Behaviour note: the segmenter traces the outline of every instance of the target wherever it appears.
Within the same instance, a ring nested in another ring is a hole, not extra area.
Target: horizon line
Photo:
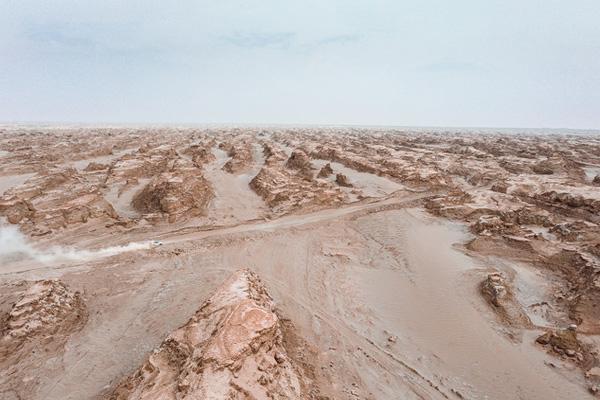
[[[155,127],[203,127],[207,128],[212,127],[248,127],[259,128],[280,127],[343,128],[386,129],[455,129],[518,130],[580,131],[595,132],[600,133],[600,128],[545,127],[492,126],[462,125],[403,125],[336,123],[273,123],[263,122],[259,123],[249,122],[122,122],[114,121],[110,122],[54,121],[0,121],[0,127],[14,126],[17,127],[49,127],[53,128],[64,127],[138,127],[142,128]]]

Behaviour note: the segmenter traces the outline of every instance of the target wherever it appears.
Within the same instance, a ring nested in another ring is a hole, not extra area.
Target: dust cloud
[[[67,247],[55,246],[43,250],[34,248],[16,226],[6,225],[0,225],[0,262],[16,261],[26,259],[33,259],[42,263],[47,263],[64,260],[67,261],[85,261],[100,257],[110,256],[129,251],[148,249],[153,245],[149,242],[135,242],[120,246],[112,246],[95,250],[76,249]]]

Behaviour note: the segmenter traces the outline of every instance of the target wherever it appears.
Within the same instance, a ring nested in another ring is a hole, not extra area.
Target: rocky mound
[[[568,361],[580,366],[585,372],[584,376],[589,384],[589,388],[592,393],[599,393],[598,386],[600,383],[600,361],[598,357],[597,351],[592,349],[588,343],[583,343],[579,338],[577,334],[578,325],[572,324],[565,329],[550,329],[536,339],[536,342],[544,347],[547,352],[566,361]]]
[[[328,163],[322,167],[319,172],[317,176],[317,177],[321,178],[325,178],[328,177],[333,174],[333,170],[330,163]]]
[[[193,173],[180,174],[172,172],[161,174],[153,179],[145,188],[133,198],[133,206],[138,210],[144,213],[158,213],[167,214],[170,220],[174,221],[176,217],[184,215],[191,216],[203,214],[213,196],[213,192],[209,183],[199,172],[192,174]]]
[[[304,173],[306,169],[301,170],[294,174],[277,166],[266,166],[253,178],[249,185],[267,204],[277,212],[284,212],[291,211],[298,208],[304,208],[312,206],[326,206],[343,203],[346,199],[345,195],[338,189],[332,186],[329,182],[325,183],[313,180]]]
[[[305,380],[302,374],[291,362],[282,343],[282,334],[280,320],[273,311],[273,303],[257,276],[248,270],[240,270],[224,283],[185,325],[170,334],[158,349],[152,353],[142,367],[121,382],[109,397],[114,400],[135,399],[299,399],[308,398],[303,389]]]
[[[35,209],[30,201],[16,197],[6,199],[0,199],[0,215],[6,217],[7,221],[12,224],[16,224],[20,222],[25,218],[29,218],[33,216],[35,212]]]
[[[33,345],[37,342],[58,342],[63,337],[81,328],[87,319],[87,315],[84,303],[79,292],[73,292],[63,283],[57,280],[42,280],[34,283],[18,300],[13,306],[2,325],[2,337],[0,341],[0,357],[16,356],[16,352],[28,344]]]
[[[583,350],[577,338],[577,335],[575,329],[568,329],[566,330],[552,330],[548,331],[536,339],[536,342],[544,346],[548,346],[548,349],[560,355],[565,355],[570,357],[574,357]]]
[[[311,169],[311,164],[310,160],[308,156],[304,151],[300,150],[294,150],[291,154],[286,163],[286,167],[292,169],[300,170],[305,169]]]
[[[60,203],[56,201],[52,204],[46,203],[44,208],[35,208],[30,201],[16,197],[8,200],[0,200],[0,215],[5,216],[10,223],[23,225],[26,231],[31,232],[39,232],[43,231],[48,232],[52,230],[61,229],[73,224],[80,223],[85,223],[94,218],[101,218],[118,219],[118,215],[110,204],[100,195],[96,193],[90,193],[88,194],[83,194],[70,200],[64,199]]]
[[[108,169],[109,167],[109,165],[101,163],[94,162],[90,162],[85,168],[84,171],[89,172],[104,170]]]
[[[253,162],[252,148],[250,143],[240,143],[242,144],[231,146],[228,151],[228,155],[232,158],[228,161],[227,161],[223,167],[223,170],[230,173],[235,174],[239,173],[245,170]]]
[[[497,271],[489,274],[481,284],[481,292],[485,299],[490,303],[501,318],[510,326],[528,326],[532,324],[529,319],[518,304],[514,299],[511,291],[507,284],[503,275]]]
[[[590,196],[590,193],[583,193],[585,194],[575,193],[551,191],[530,196],[527,200],[532,200],[539,205],[549,207],[554,211],[581,218],[592,221],[598,221],[600,213],[600,200]]]
[[[91,218],[98,218],[103,216],[107,216],[111,218],[118,219],[118,215],[115,211],[111,204],[106,201],[102,196],[95,194],[89,194],[74,199],[66,203],[61,212],[66,224],[71,224],[79,222],[85,223]]]
[[[336,183],[340,186],[347,187],[351,187],[353,186],[349,181],[346,175],[339,173],[336,176]]]
[[[211,150],[211,148],[214,143],[211,143],[204,144],[195,144],[191,145],[182,152],[191,158],[196,167],[200,168],[204,165],[215,160],[215,157]]]
[[[271,143],[265,142],[263,145],[263,153],[265,157],[265,165],[272,165],[277,164],[285,160],[286,156],[284,152],[279,148]]]
[[[534,173],[541,175],[552,175],[554,172],[554,168],[553,164],[548,161],[541,161],[541,162],[534,164],[531,168]]]

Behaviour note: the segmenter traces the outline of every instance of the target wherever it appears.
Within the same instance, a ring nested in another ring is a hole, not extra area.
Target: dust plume
[[[0,225],[0,261],[17,261],[23,259],[34,259],[40,262],[45,263],[64,260],[67,261],[81,261],[90,260],[95,258],[109,256],[124,252],[144,249],[148,249],[152,246],[150,242],[135,242],[120,246],[112,246],[95,250],[76,249],[67,247],[53,246],[45,250],[36,249],[20,231],[16,226],[6,225]]]

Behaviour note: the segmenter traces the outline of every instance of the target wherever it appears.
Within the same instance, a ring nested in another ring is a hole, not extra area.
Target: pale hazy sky
[[[0,121],[131,122],[198,123],[329,123],[333,124],[600,128],[600,1],[596,0],[471,0],[271,1],[216,1],[0,0]]]

